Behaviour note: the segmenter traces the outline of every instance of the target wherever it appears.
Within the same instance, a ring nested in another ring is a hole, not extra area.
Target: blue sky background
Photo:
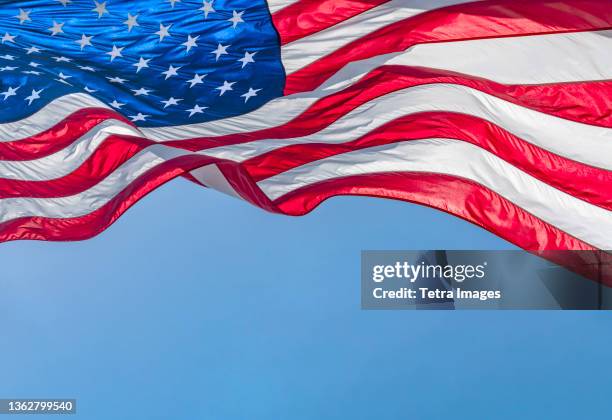
[[[359,260],[362,249],[508,249],[510,245],[469,224],[442,213],[406,203],[364,198],[334,198],[303,219],[268,214],[247,204],[179,179],[148,196],[105,233],[90,241],[67,244],[24,242],[0,245],[0,326],[3,336],[0,348],[0,398],[78,398],[78,419],[481,419],[606,418],[612,372],[607,362],[611,340],[612,317],[608,314],[588,312],[461,312],[364,311],[360,310]]]

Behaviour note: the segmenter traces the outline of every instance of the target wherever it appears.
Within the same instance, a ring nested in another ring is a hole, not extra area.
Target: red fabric
[[[74,195],[96,185],[113,172],[120,166],[144,148],[155,143],[143,138],[115,136],[107,138],[94,152],[91,156],[87,159],[75,170],[63,177],[51,180],[39,181],[29,181],[6,179],[0,178],[0,199],[15,197],[27,197],[48,198]]]
[[[37,159],[54,153],[67,147],[80,137],[102,122],[109,119],[116,119],[131,124],[125,117],[111,110],[100,108],[87,108],[78,111],[69,116],[51,128],[31,137],[23,138],[19,138],[19,133],[15,133],[16,140],[7,142],[0,142],[0,160],[7,160],[16,161]]]
[[[313,90],[348,63],[388,53],[403,51],[412,46],[424,43],[443,42],[498,37],[608,29],[612,28],[612,6],[608,0],[566,0],[562,2],[555,0],[534,1],[530,0],[485,0],[433,10],[392,24],[364,36],[288,76],[284,94],[289,94]]]
[[[330,0],[310,1],[298,1],[280,10],[272,15],[273,22],[279,33],[282,46],[291,42],[328,28],[386,2],[390,0]]]
[[[298,216],[309,212],[323,201],[333,196],[342,195],[357,195],[397,199],[424,205],[438,209],[462,218],[484,228],[501,237],[528,250],[560,249],[581,250],[591,250],[595,248],[544,222],[540,219],[523,210],[496,193],[472,181],[447,175],[420,173],[385,173],[349,177],[322,182],[306,187],[282,197],[274,203],[281,212],[288,214]]]
[[[186,156],[171,160],[153,168],[137,179],[105,205],[89,214],[81,217],[61,219],[38,217],[26,217],[0,223],[0,242],[16,240],[39,240],[68,241],[88,239],[100,233],[111,225],[128,209],[147,194],[167,182],[189,171],[214,161],[213,159],[201,156]]]

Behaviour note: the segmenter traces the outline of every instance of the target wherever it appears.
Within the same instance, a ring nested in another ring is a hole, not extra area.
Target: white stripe
[[[368,34],[391,24],[427,11],[455,4],[467,2],[471,0],[392,0],[322,31],[285,45],[281,47],[281,58],[287,74],[289,75],[349,43],[354,41]]]
[[[212,188],[218,191],[231,196],[242,199],[242,198],[233,187],[216,164],[209,165],[198,168],[190,172],[194,178],[208,188]]]
[[[0,223],[16,218],[37,216],[52,218],[70,218],[83,216],[96,210],[108,202],[130,184],[147,171],[168,160],[190,154],[190,152],[161,145],[154,145],[140,152],[125,163],[94,187],[75,195],[65,197],[49,198],[12,198],[0,199]]]
[[[562,83],[568,82],[606,80],[612,79],[612,30],[601,31],[524,36],[518,37],[485,39],[425,44],[419,44],[403,52],[392,53],[350,63],[328,80],[320,88],[337,90],[351,85],[371,71],[383,65],[397,65],[425,67],[451,71],[488,79],[499,83],[520,85]]]
[[[612,129],[604,128],[575,122],[525,108],[465,86],[449,84],[433,84],[413,87],[391,93],[366,103],[352,111],[321,131],[304,137],[285,139],[270,139],[208,149],[204,152],[208,155],[240,162],[284,146],[308,143],[336,144],[355,140],[388,122],[413,113],[433,111],[443,111],[467,114],[492,122],[528,142],[558,155],[601,168],[612,170]]]
[[[92,107],[109,108],[109,106],[88,94],[80,93],[71,94],[55,99],[33,115],[15,122],[0,124],[0,142],[10,142],[30,137],[47,130],[73,113],[83,108]]]
[[[38,159],[25,161],[0,161],[0,178],[30,181],[40,181],[56,179],[68,175],[79,167],[89,158],[102,142],[112,135],[123,135],[142,136],[136,129],[120,121],[111,119],[102,122],[73,143],[67,147],[53,154]]]
[[[258,185],[268,197],[274,200],[292,191],[322,181],[354,175],[388,172],[423,172],[447,174],[472,180],[496,192],[513,203],[546,222],[584,241],[601,249],[610,249],[612,245],[612,213],[599,207],[587,203],[552,187],[532,177],[492,154],[474,145],[456,140],[442,139],[429,139],[388,145],[351,152],[313,162],[296,168],[259,182]]]
[[[296,3],[301,0],[267,0],[268,6],[269,9],[271,14],[273,14],[277,12],[294,3]]]

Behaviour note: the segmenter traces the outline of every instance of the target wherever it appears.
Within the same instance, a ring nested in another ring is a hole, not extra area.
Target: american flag
[[[399,199],[440,209],[480,226],[525,249],[611,249],[612,241],[612,0],[198,0],[1,0],[0,7],[0,239],[79,240],[99,234],[145,194],[179,176],[248,201],[264,209],[288,215],[303,215],[331,196],[349,194]]]

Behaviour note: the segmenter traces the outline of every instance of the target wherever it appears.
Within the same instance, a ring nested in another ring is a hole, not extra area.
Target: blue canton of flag
[[[39,0],[15,2],[8,0],[0,0],[0,100],[2,104],[0,123],[19,120],[39,110],[53,100],[70,93],[85,92],[108,104],[140,126],[151,127],[197,123],[231,117],[251,111],[274,98],[282,95],[285,75],[280,59],[279,42],[265,0],[215,0],[208,1],[172,0],[99,1],[87,0]]]

